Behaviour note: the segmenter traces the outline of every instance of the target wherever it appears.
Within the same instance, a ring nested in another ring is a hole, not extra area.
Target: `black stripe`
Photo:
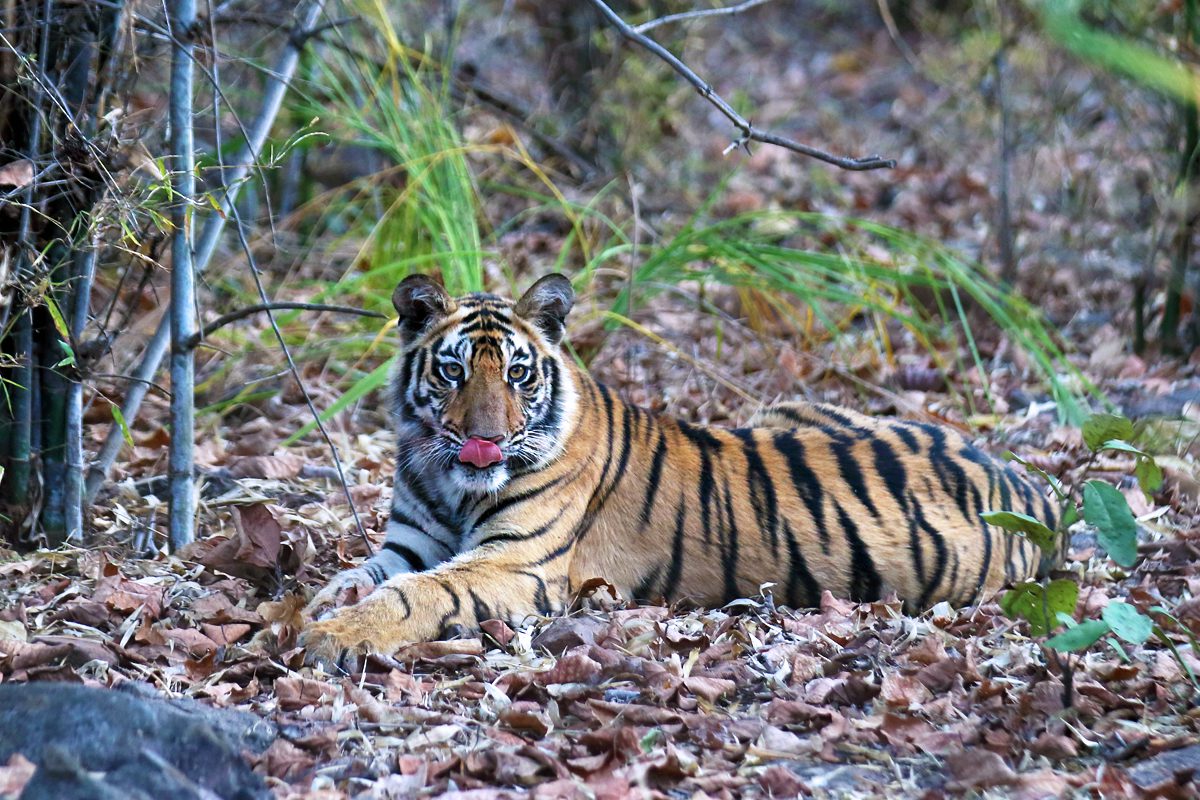
[[[422,572],[430,568],[429,566],[419,554],[410,548],[400,543],[389,541],[385,541],[383,549],[390,551],[404,558],[415,571]]]
[[[412,614],[411,606],[404,592],[399,587],[392,585],[385,584],[380,589],[393,592],[397,597],[404,610],[404,619],[410,618]]]
[[[778,529],[779,525],[777,499],[774,483],[759,453],[752,431],[744,428],[732,431],[742,442],[744,455],[747,465],[747,480],[751,504],[754,511],[760,534],[765,534],[774,555],[778,556]]]
[[[676,527],[672,545],[671,560],[669,569],[664,583],[663,594],[666,599],[672,600],[681,578],[684,552],[685,518],[686,505],[682,493],[676,509]]]
[[[705,544],[711,543],[712,525],[712,498],[715,487],[710,450],[720,450],[721,442],[708,431],[677,420],[678,429],[698,450],[701,460],[699,480],[699,498],[703,533]]]
[[[779,432],[773,436],[773,442],[776,449],[787,462],[793,484],[799,496],[804,503],[812,518],[822,545],[823,552],[828,555],[830,551],[830,538],[826,523],[823,505],[824,497],[819,482],[806,461],[804,448],[800,441],[790,432]]]
[[[450,625],[450,621],[454,616],[458,615],[461,609],[461,600],[458,594],[453,588],[443,581],[439,580],[436,583],[452,598],[452,606],[451,610],[444,614],[439,622],[438,627],[439,636],[444,635]]]
[[[973,600],[978,600],[985,585],[991,567],[993,546],[993,529],[981,518],[984,512],[983,499],[978,487],[972,483],[970,490],[976,512],[974,518],[978,521],[983,543],[984,552],[981,560],[980,571]]]
[[[936,425],[924,425],[923,429],[931,437],[931,445],[928,452],[928,456],[943,487],[947,494],[953,497],[958,508],[964,519],[970,520],[972,516],[968,501],[969,480],[960,465],[956,463],[946,450],[946,433]],[[953,488],[949,487],[953,481]]]
[[[844,510],[841,505],[835,502],[834,506],[849,547],[851,555],[850,598],[859,602],[870,602],[880,599],[881,582],[867,547],[858,534],[858,527]]]
[[[389,516],[391,520],[423,532],[421,526],[418,524],[400,508],[393,504]]]
[[[476,547],[481,547],[486,544],[510,541],[528,541],[539,538],[550,531],[557,519],[552,520],[530,531],[520,533],[508,530],[485,537],[477,542]]]
[[[726,545],[723,559],[723,565],[725,589],[725,598],[730,599],[740,596],[737,582],[737,567],[739,552],[738,531],[731,499],[732,495],[727,474],[723,476],[724,505],[727,529],[725,537]]]
[[[885,441],[879,438],[872,438],[871,447],[873,451],[876,471],[883,480],[884,484],[902,511],[907,515],[907,504],[906,500],[907,484],[907,476],[902,462],[897,456],[893,448]]]
[[[422,483],[420,474],[410,473],[407,466],[401,466],[400,473],[404,478],[404,488],[423,506],[422,510],[446,530],[451,531],[456,530],[457,526],[454,520],[446,516],[441,510],[442,504],[436,502],[429,494]]]
[[[821,588],[808,567],[807,563],[792,531],[790,523],[785,519],[782,524],[788,548],[790,562],[789,577],[787,591],[788,604],[794,608],[814,608],[818,606],[821,593]],[[798,591],[802,587],[804,592],[802,600],[798,600]]]
[[[647,574],[643,578],[633,590],[632,595],[632,599],[652,602],[659,599],[653,595],[654,587],[661,577],[663,568],[661,564],[657,565]]]
[[[610,484],[603,490],[603,494],[597,500],[594,496],[592,509],[597,510],[602,507],[624,477],[631,452],[631,414],[629,405],[620,400],[622,408],[622,423],[621,452],[616,469],[613,474]],[[615,423],[615,414],[613,414],[610,405],[610,423]],[[613,437],[610,432],[610,444]]]
[[[658,435],[658,439],[655,449],[647,484],[647,489],[640,517],[643,529],[650,524],[652,508],[660,486],[661,476],[667,451],[666,436],[660,428]]]
[[[859,438],[866,438],[872,436],[871,432],[857,424],[853,419],[837,409],[835,407],[823,404],[814,405],[815,410],[829,420],[853,433]]]
[[[601,398],[604,411],[606,430],[605,444],[607,445],[603,467],[600,478],[589,501],[588,509],[593,512],[599,507],[598,498],[607,481],[614,451],[613,443],[614,425],[613,400],[609,390],[603,385],[598,383],[594,385]]]
[[[473,589],[468,588],[468,593],[472,601],[472,607],[477,621],[483,621],[489,619],[495,618],[495,616],[487,603],[478,596]]]
[[[918,602],[918,610],[923,611],[929,604],[931,597],[943,578],[947,565],[947,550],[945,540],[938,530],[931,525],[925,516],[920,502],[914,494],[910,493],[909,504],[913,516],[919,528],[925,532],[934,545],[935,559],[933,573],[922,584],[922,593]]]
[[[898,438],[902,440],[912,453],[918,452],[919,446],[917,439],[905,426],[894,422],[889,428]]]
[[[840,472],[856,497],[877,520],[880,515],[870,496],[860,464],[851,451],[853,441],[837,436],[831,438],[829,446],[838,461]]]
[[[567,476],[561,475],[540,486],[515,494],[505,497],[486,509],[474,522],[474,528],[479,527],[503,511],[515,505],[532,499],[563,482]]]

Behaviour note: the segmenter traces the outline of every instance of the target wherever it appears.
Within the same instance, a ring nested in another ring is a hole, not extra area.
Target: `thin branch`
[[[257,304],[230,312],[205,325],[201,332],[196,333],[187,344],[193,348],[218,330],[232,323],[259,313],[288,310],[300,310],[355,315],[388,320],[387,314],[349,306],[304,302],[278,301]]]
[[[667,15],[632,27],[635,32],[641,34],[660,26],[706,17],[734,15],[771,1],[772,0],[747,0],[734,6],[696,10]]]
[[[628,24],[602,0],[589,0],[592,4],[625,38],[647,50],[665,62],[715,107],[741,132],[741,136],[732,143],[729,149],[744,147],[751,141],[775,145],[822,161],[847,170],[855,171],[894,168],[897,162],[874,155],[860,158],[837,156],[797,141],[756,128],[736,111],[705,81],[675,55]]]
[[[343,493],[347,501],[358,532],[369,554],[373,556],[375,551],[362,522],[348,485],[342,463],[337,448],[328,432],[305,384],[272,312],[273,306],[266,291],[260,271],[246,235],[244,225],[237,207],[233,204],[230,208],[234,221],[234,228],[248,264],[270,325],[288,365],[289,371],[299,387],[316,426],[329,449]]]

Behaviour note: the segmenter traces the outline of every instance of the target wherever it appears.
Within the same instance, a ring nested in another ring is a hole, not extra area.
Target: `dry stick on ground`
[[[669,65],[715,107],[741,132],[741,136],[731,144],[730,149],[740,146],[745,146],[751,141],[778,146],[825,162],[847,170],[858,171],[891,168],[895,167],[896,161],[875,155],[860,158],[837,156],[794,140],[756,128],[736,111],[705,81],[675,55],[627,23],[602,0],[589,0],[592,4],[625,38],[649,51]]]

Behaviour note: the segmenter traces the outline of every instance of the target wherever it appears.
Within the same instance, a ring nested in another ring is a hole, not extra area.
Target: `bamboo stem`
[[[247,175],[259,156],[297,67],[300,53],[306,42],[305,32],[312,28],[323,9],[326,0],[310,0],[299,13],[296,25],[271,73],[265,90],[261,111],[249,129],[246,146],[226,171],[225,192],[219,202],[220,212],[208,217],[197,241],[193,264],[195,274],[201,274],[207,266],[216,248],[233,204]],[[170,343],[170,330],[168,320],[164,319],[149,342],[136,369],[122,408],[123,416],[129,425],[134,420]],[[110,429],[103,447],[89,470],[87,481],[87,497],[94,498],[116,459],[123,444],[123,433],[119,425],[114,424]]]
[[[82,380],[75,380],[69,385],[66,412],[67,441],[66,464],[66,488],[63,501],[67,541],[81,542],[83,535],[83,509],[85,489],[84,478],[83,421],[84,393]],[[76,255],[75,262],[70,333],[73,345],[81,341],[88,318],[91,288],[95,273],[98,245],[94,240],[89,247]]]
[[[8,439],[7,464],[0,493],[7,504],[27,510],[31,504],[30,491],[33,402],[33,312],[29,307],[15,308],[25,303],[17,291],[10,304],[6,306],[0,322],[0,330],[7,327],[9,313],[16,310],[18,314],[13,339],[18,366],[14,368],[8,391],[12,422]],[[40,74],[35,82],[29,133],[28,159],[35,165],[39,162],[42,131],[42,108],[47,80],[43,68],[49,59],[52,0],[43,0],[41,7],[38,69]],[[31,249],[31,213],[35,200],[36,180],[27,185],[18,226],[17,242],[18,252],[16,273],[18,286],[28,286],[31,266],[28,253]]]
[[[195,0],[172,0],[169,6],[169,19],[173,36],[169,117],[173,166],[171,176],[174,198],[171,214],[173,224],[171,290],[169,314],[171,347],[170,373],[171,377],[169,464],[169,543],[172,551],[177,551],[194,540],[194,525],[196,506],[192,476],[194,441],[194,350],[189,346],[196,327],[191,215],[195,193],[193,123],[193,32],[196,22]]]

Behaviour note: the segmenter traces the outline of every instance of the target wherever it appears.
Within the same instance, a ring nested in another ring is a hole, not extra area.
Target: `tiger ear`
[[[574,302],[574,292],[569,280],[565,276],[556,273],[541,277],[517,302],[514,309],[515,313],[534,324],[552,344],[558,344],[562,339],[565,332],[565,320]]]
[[[453,300],[442,286],[426,275],[414,274],[403,279],[394,290],[392,297],[393,304],[399,316],[399,326],[405,339],[412,340],[422,333],[434,322],[452,313],[456,306]]]

